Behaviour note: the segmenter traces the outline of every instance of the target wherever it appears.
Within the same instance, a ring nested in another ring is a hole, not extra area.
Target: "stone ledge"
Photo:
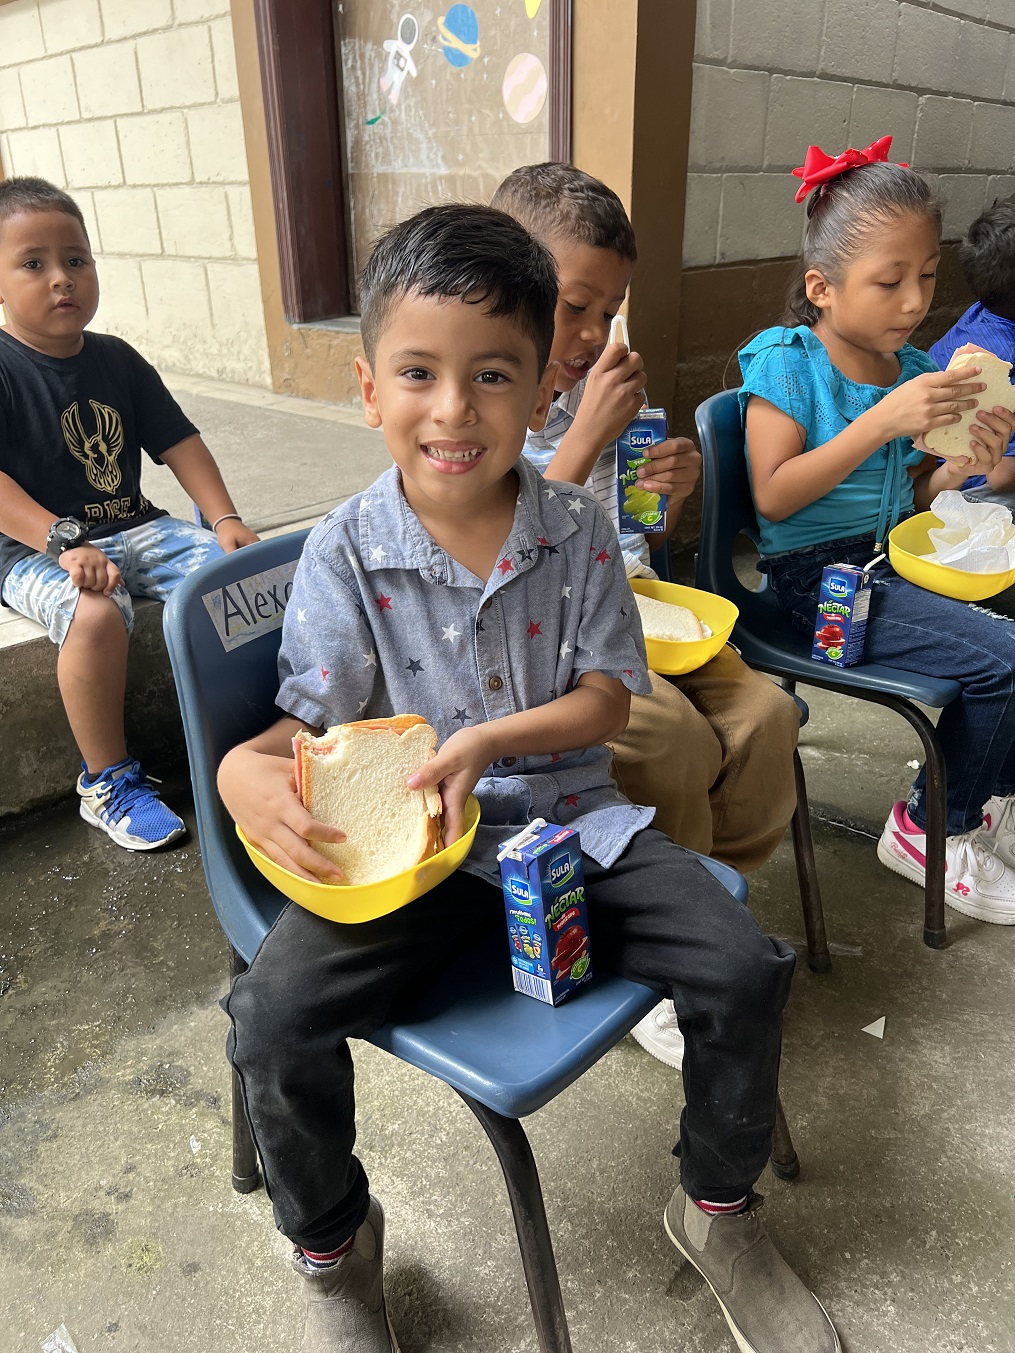
[[[0,783],[0,819],[64,798],[72,791],[81,763],[62,705],[56,678],[57,650],[40,627],[6,610],[0,630],[0,755],[6,771]],[[154,601],[136,600],[135,627],[130,647],[126,712],[127,744],[149,773],[158,776],[186,761],[182,725],[162,631],[162,605]]]

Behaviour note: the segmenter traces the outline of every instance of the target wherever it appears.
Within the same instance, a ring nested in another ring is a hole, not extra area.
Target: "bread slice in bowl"
[[[349,886],[378,883],[415,866],[443,849],[443,808],[438,789],[409,790],[404,782],[435,754],[437,732],[418,715],[400,715],[333,726],[318,738],[302,729],[293,740],[298,792],[305,807],[317,821],[340,828],[347,836],[343,843],[314,842],[315,848],[341,869]]]
[[[644,636],[655,640],[687,642],[702,639],[706,637],[700,621],[688,608],[635,592],[635,598],[639,610]]]

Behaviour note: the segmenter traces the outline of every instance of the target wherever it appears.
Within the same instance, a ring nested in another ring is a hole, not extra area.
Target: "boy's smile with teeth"
[[[446,441],[431,441],[423,444],[422,451],[428,458],[449,465],[462,466],[474,464],[482,455],[485,449],[483,446]]]

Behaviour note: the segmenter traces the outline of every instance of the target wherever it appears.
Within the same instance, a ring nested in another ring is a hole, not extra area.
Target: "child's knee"
[[[796,960],[795,952],[783,941],[769,937],[760,931],[744,943],[732,947],[724,971],[729,1008],[736,1018],[766,1022],[782,1011],[788,998]]]
[[[74,642],[119,642],[129,629],[129,623],[121,608],[113,598],[97,592],[83,590],[79,595],[65,641],[73,636]]]

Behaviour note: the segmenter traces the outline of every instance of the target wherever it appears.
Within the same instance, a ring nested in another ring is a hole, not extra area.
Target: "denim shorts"
[[[124,619],[129,634],[133,628],[132,596],[164,601],[180,581],[199,566],[222,553],[214,534],[191,523],[170,517],[162,517],[136,527],[91,542],[119,568],[124,582],[110,595]],[[6,605],[46,628],[51,640],[61,648],[73,619],[80,592],[57,561],[38,551],[14,564],[3,583],[2,600]]]

